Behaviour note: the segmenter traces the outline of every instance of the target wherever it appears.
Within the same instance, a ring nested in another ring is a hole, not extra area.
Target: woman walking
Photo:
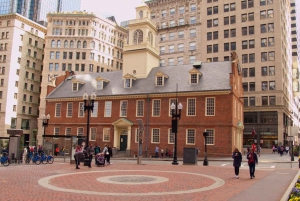
[[[251,152],[247,154],[248,163],[249,167],[250,175],[250,179],[251,179],[256,176],[254,174],[255,172],[255,165],[258,164],[258,158],[256,152],[255,154],[252,148],[250,151]]]
[[[239,177],[239,169],[241,165],[242,160],[242,156],[241,152],[239,152],[238,148],[235,148],[234,153],[233,151],[232,157],[234,160],[233,159],[233,164],[235,172],[235,176],[237,180]]]

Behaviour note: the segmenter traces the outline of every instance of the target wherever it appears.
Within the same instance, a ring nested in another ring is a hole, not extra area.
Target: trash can
[[[184,148],[183,153],[183,165],[197,165],[197,156],[198,152],[197,148]]]

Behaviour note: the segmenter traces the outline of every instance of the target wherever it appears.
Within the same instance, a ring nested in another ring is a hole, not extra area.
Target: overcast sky
[[[88,12],[92,12],[98,16],[104,16],[106,17],[111,16],[115,16],[115,18],[118,24],[120,24],[120,22],[135,19],[135,7],[141,5],[143,1],[144,0],[81,0],[81,11],[85,10]]]

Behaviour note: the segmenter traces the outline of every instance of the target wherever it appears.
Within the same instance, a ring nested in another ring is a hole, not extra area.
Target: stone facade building
[[[46,28],[18,14],[0,15],[0,101],[0,137],[6,137],[7,129],[23,129],[24,136],[23,140],[24,144],[33,143],[35,145],[37,133],[37,119],[39,115],[38,107],[40,102],[39,96],[41,91],[42,74],[43,66],[44,50]]]
[[[171,130],[172,111],[169,106],[177,100],[183,105],[178,128],[178,155],[182,156],[184,147],[191,147],[200,148],[202,155],[204,151],[204,144],[203,131],[208,132],[208,154],[218,156],[227,156],[231,154],[234,147],[242,148],[243,112],[243,94],[241,72],[238,56],[233,52],[231,61],[204,63],[159,67],[159,52],[155,45],[155,39],[156,27],[150,20],[150,13],[146,4],[136,8],[136,19],[129,22],[129,44],[124,45],[124,66],[123,71],[103,72],[84,74],[75,71],[75,74],[58,77],[54,86],[48,86],[48,94],[46,98],[46,114],[50,114],[51,120],[46,130],[47,134],[59,135],[86,136],[87,130],[87,114],[83,108],[84,103],[82,96],[85,92],[89,95],[95,93],[94,109],[89,118],[89,143],[98,143],[102,148],[105,143],[122,151],[126,151],[127,157],[137,153],[137,139],[138,128],[137,119],[141,119],[144,123],[143,142],[143,152],[147,155],[153,155],[156,146],[173,151],[175,134]],[[63,146],[62,141],[57,141],[55,146]],[[46,138],[46,142],[52,141]],[[75,147],[67,147],[71,149]]]

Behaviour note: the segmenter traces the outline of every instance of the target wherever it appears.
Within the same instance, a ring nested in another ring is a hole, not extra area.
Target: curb
[[[291,193],[293,187],[294,187],[297,180],[300,174],[300,171],[298,171],[298,172],[289,186],[284,194],[280,200],[281,201],[288,201],[290,193]]]

